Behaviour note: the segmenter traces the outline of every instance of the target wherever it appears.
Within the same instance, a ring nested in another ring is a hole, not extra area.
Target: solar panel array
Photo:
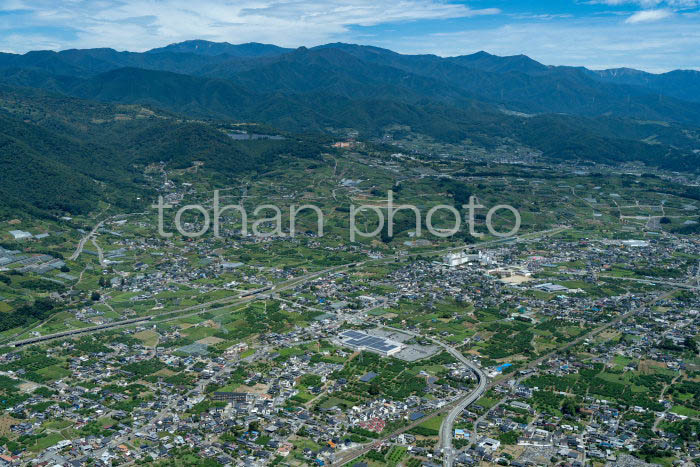
[[[400,347],[389,342],[385,339],[380,337],[371,336],[361,332],[350,330],[343,333],[342,335],[345,339],[344,343],[357,348],[363,347],[370,350],[374,350],[380,352],[387,353]]]

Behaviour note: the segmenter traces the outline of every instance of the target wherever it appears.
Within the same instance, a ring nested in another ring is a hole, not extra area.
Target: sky
[[[31,50],[109,47],[119,50],[142,51],[190,39],[201,39],[234,43],[255,42],[271,43],[286,47],[311,46],[332,42],[347,42],[385,47],[401,53],[428,53],[444,56],[469,54],[482,50],[498,55],[525,54],[545,64],[584,66],[594,69],[628,67],[661,73],[673,69],[700,69],[700,0],[424,0],[145,0],[0,0],[0,52],[24,53]]]

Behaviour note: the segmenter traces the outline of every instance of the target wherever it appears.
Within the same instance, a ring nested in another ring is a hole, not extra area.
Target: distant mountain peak
[[[478,51],[477,53],[448,58],[454,63],[464,66],[495,72],[505,72],[538,73],[546,71],[549,67],[540,63],[526,55],[521,54],[509,56],[497,56],[484,51]]]
[[[239,44],[232,44],[228,42],[215,42],[199,39],[196,39],[170,44],[164,47],[152,49],[145,53],[187,53],[210,56],[225,55],[229,55],[235,57],[260,57],[281,55],[292,50],[274,45],[254,42]]]

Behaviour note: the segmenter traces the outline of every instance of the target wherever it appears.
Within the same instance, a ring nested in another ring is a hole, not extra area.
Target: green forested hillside
[[[0,168],[2,175],[0,186],[0,208],[29,210],[39,215],[58,215],[62,213],[88,213],[102,201],[128,208],[141,206],[153,191],[154,186],[143,178],[144,169],[148,164],[164,162],[175,168],[190,168],[195,161],[202,163],[202,168],[222,174],[233,175],[249,171],[267,170],[287,157],[318,157],[321,145],[309,139],[288,138],[280,140],[235,141],[227,135],[224,125],[213,122],[183,120],[166,113],[153,111],[145,107],[102,104],[34,91],[0,87]]]
[[[100,74],[74,73],[69,78],[36,69],[0,68],[0,80],[18,85],[49,89],[90,101],[101,101],[124,105],[145,106],[195,118],[264,123],[292,132],[323,133],[332,128],[354,128],[366,137],[380,137],[387,126],[399,124],[440,141],[455,143],[467,140],[485,148],[501,144],[504,139],[515,140],[553,159],[605,162],[638,161],[672,170],[697,170],[698,127],[689,123],[700,122],[700,104],[657,97],[635,87],[599,82],[583,69],[541,67],[525,57],[497,57],[485,54],[447,59],[431,56],[406,56],[382,49],[341,44],[332,44],[314,49],[303,49],[259,57],[218,57],[194,74],[187,74],[134,67],[116,68]],[[78,51],[45,56],[52,63],[62,57],[73,67],[80,63],[94,71],[94,57],[111,58],[114,66],[125,61],[124,57],[99,48],[84,52],[86,62],[78,60]],[[152,142],[160,130],[184,136],[184,129],[135,125],[135,135],[123,121],[123,131],[116,144],[141,134]],[[138,59],[157,69],[152,57],[160,53],[128,55],[130,63]],[[193,53],[182,53],[183,69],[188,69]],[[230,155],[233,166],[246,165],[240,155]],[[149,145],[145,154],[153,160],[157,151]],[[176,63],[178,53],[170,51],[169,63]],[[216,138],[206,144],[211,150],[218,145]],[[532,112],[528,115],[514,114],[513,109]],[[206,54],[193,54],[201,60],[210,60]],[[139,143],[131,142],[135,151]]]
[[[90,211],[91,201],[97,199],[100,191],[95,183],[88,177],[74,170],[68,165],[47,156],[38,148],[51,141],[41,141],[47,134],[35,127],[18,122],[0,115],[0,170],[2,174],[0,186],[0,198],[5,207],[28,210],[64,211],[80,213]],[[66,141],[52,140],[59,146]],[[40,143],[32,147],[33,142]]]
[[[262,44],[235,45],[202,41],[187,41],[144,53],[120,52],[110,49],[97,49],[31,52],[24,55],[0,54],[0,78],[6,82],[59,90],[108,99],[108,89],[99,90],[101,80],[114,80],[114,75],[97,76],[123,68],[165,71],[188,75],[222,79],[237,84],[251,94],[295,94],[312,92],[353,98],[416,100],[424,97],[457,106],[463,98],[475,99],[523,112],[552,113],[593,116],[610,115],[679,122],[700,125],[700,106],[696,95],[700,85],[700,72],[689,70],[678,70],[658,75],[634,70],[612,70],[594,71],[579,67],[545,66],[525,56],[500,57],[481,52],[470,55],[444,58],[433,55],[403,55],[381,48],[340,43],[328,44],[311,48],[288,49]],[[79,80],[93,80],[80,86]],[[182,99],[182,95],[172,95],[172,99]]]
[[[439,142],[466,144],[488,149],[510,141],[533,149],[553,160],[616,163],[634,161],[670,170],[697,171],[700,167],[700,105],[661,89],[673,81],[695,86],[696,74],[684,72],[666,76],[625,72],[595,73],[581,68],[544,66],[524,56],[498,57],[484,53],[448,59],[430,55],[409,56],[374,47],[338,44],[292,50],[258,44],[234,45],[192,41],[142,53],[122,52],[106,49],[32,52],[24,55],[0,54],[0,162],[4,168],[0,191],[3,205],[38,210],[41,214],[82,213],[94,208],[99,200],[135,207],[152,193],[154,183],[143,176],[147,164],[164,162],[175,168],[188,168],[196,161],[205,169],[224,176],[269,169],[289,157],[315,157],[328,148],[326,136],[342,129],[354,129],[365,139],[382,137],[388,127],[399,125]],[[235,141],[225,133],[236,122],[271,126],[290,133],[282,140]],[[300,138],[291,135],[303,133],[317,136]]]

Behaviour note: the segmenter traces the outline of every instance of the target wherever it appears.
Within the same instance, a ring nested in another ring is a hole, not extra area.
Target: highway
[[[113,328],[141,324],[150,321],[166,321],[170,319],[179,319],[208,311],[212,305],[221,304],[228,306],[236,306],[257,299],[261,292],[278,292],[296,286],[299,282],[342,269],[341,265],[299,277],[274,286],[250,291],[248,295],[227,297],[177,310],[167,312],[155,315],[118,321],[102,325],[70,330],[11,342],[7,345],[15,347],[30,345],[56,339],[73,337],[80,334],[88,334],[101,332]]]
[[[460,351],[437,340],[417,333],[387,326],[382,326],[389,329],[429,339],[446,350],[457,359],[471,369],[476,375],[479,381],[476,388],[457,402],[443,421],[439,434],[441,447],[443,451],[443,466],[449,467],[453,465],[456,452],[452,447],[453,429],[455,421],[462,411],[477,400],[489,389],[500,382],[496,380],[489,382],[481,369],[463,355]],[[534,368],[553,356],[575,346],[588,339],[633,316],[644,309],[671,295],[673,291],[656,297],[645,305],[630,311],[584,334],[562,346],[544,355],[529,363],[525,368]],[[343,463],[356,459],[358,455]],[[362,454],[370,450],[365,448]],[[443,411],[437,411],[433,416]]]
[[[135,318],[89,327],[70,330],[47,335],[29,338],[12,342],[8,345],[14,347],[18,347],[40,343],[55,339],[71,337],[86,333],[101,332],[110,329],[131,325],[142,324],[151,320],[151,317],[144,317],[140,318]]]
[[[400,433],[409,430],[431,418],[447,412],[440,429],[440,442],[444,455],[444,465],[452,467],[456,452],[452,447],[453,430],[456,419],[468,406],[480,398],[489,387],[486,376],[481,369],[456,349],[436,339],[406,330],[386,327],[403,333],[407,333],[428,340],[441,347],[473,372],[477,379],[477,386],[464,396],[448,403],[439,410],[388,435],[382,439],[387,439]],[[413,255],[392,255],[378,259],[372,259],[357,263],[350,263],[336,266],[303,275],[277,284],[252,291],[248,294],[227,297],[185,308],[166,312],[142,319],[145,321],[150,320],[154,322],[179,318],[198,314],[208,310],[213,305],[235,306],[244,304],[267,294],[272,294],[295,287],[300,284],[329,274],[345,271],[352,267],[394,261],[400,259],[408,259]],[[553,229],[521,235],[505,239],[498,239],[477,244],[446,248],[419,253],[426,256],[432,256],[459,250],[476,250],[506,242],[524,240],[558,233],[570,227],[562,226]],[[127,320],[104,326],[47,335],[37,339],[30,339],[12,343],[16,345],[27,345],[48,340],[70,337],[80,333],[94,333],[103,331],[108,328],[138,324]],[[343,454],[339,462],[334,462],[334,465],[343,465],[353,461],[375,447],[373,443],[356,450],[351,450]],[[99,228],[103,225],[104,221],[96,225],[92,231],[82,239],[74,255],[79,256],[86,242],[93,239]]]
[[[94,238],[94,236],[97,232],[107,220],[111,219],[111,218],[100,221],[97,225],[96,223],[95,227],[88,234],[81,238],[75,251],[70,257],[69,260],[74,261],[79,257],[82,252],[87,241]]]
[[[372,259],[357,263],[349,263],[331,267],[290,279],[275,285],[251,291],[249,295],[244,296],[240,295],[221,298],[214,300],[180,309],[152,315],[153,321],[163,321],[195,315],[207,311],[214,305],[237,306],[257,298],[265,292],[275,293],[293,288],[303,282],[315,279],[328,274],[344,271],[352,267],[368,264],[377,264],[407,258],[412,255],[393,255],[378,259]],[[430,251],[420,253],[425,256],[432,256],[465,249],[479,249],[505,242],[503,238],[472,245],[466,245]],[[568,225],[542,231],[529,233],[504,239],[510,241],[514,241],[556,234],[569,228]],[[75,252],[71,257],[72,261],[80,255],[86,242],[91,239],[105,222],[117,216],[113,216],[98,223],[91,232],[82,238]],[[93,327],[76,330],[69,335],[100,332],[105,329],[98,329]],[[41,342],[49,340],[68,337],[64,332],[42,336]],[[13,335],[10,340],[28,331],[26,330]],[[24,342],[20,345],[30,345],[37,342]],[[121,322],[115,326],[125,326],[129,323]],[[35,325],[27,329],[41,329]],[[15,345],[21,341],[10,342],[10,345]]]
[[[459,351],[451,347],[444,346],[447,350],[451,354],[472,371],[477,377],[478,383],[477,387],[469,394],[462,399],[448,414],[443,421],[440,430],[440,442],[443,453],[443,465],[446,467],[452,467],[456,452],[452,447],[452,443],[454,424],[458,416],[470,405],[480,398],[486,392],[487,386],[487,380],[486,376],[480,368],[470,361]]]
[[[452,449],[452,443],[454,422],[464,409],[480,398],[490,386],[486,376],[480,368],[468,359],[458,350],[440,341],[429,336],[425,336],[408,330],[395,328],[387,326],[382,327],[429,340],[441,347],[466,366],[476,375],[478,382],[477,386],[468,394],[456,401],[456,405],[450,404],[442,409],[437,411],[430,415],[396,431],[377,441],[358,450],[349,451],[343,454],[333,465],[341,466],[349,463],[363,455],[373,448],[375,444],[411,429],[428,419],[443,413],[445,409],[450,409],[440,428],[440,442],[444,455],[444,466],[452,466],[456,452]],[[472,245],[467,245],[455,248],[449,248],[423,253],[423,255],[429,255],[442,254],[454,251],[469,249],[478,249],[504,242],[504,238]],[[554,235],[570,228],[569,226],[562,226],[554,228],[513,237],[505,240],[514,241],[549,235]],[[386,261],[397,257],[389,257],[377,261]]]
[[[427,420],[436,416],[448,409],[449,411],[441,426],[440,433],[441,444],[445,455],[445,465],[452,465],[454,454],[451,446],[454,422],[459,414],[468,406],[480,398],[487,389],[487,377],[480,368],[467,358],[458,350],[430,336],[426,336],[409,330],[371,323],[383,328],[420,338],[429,340],[446,351],[470,369],[476,375],[478,382],[477,386],[468,394],[428,416],[398,430],[383,438],[384,440],[411,429]],[[356,450],[346,452],[333,465],[341,466],[349,463],[365,454],[374,447],[375,442]]]
[[[468,394],[459,399],[456,406],[452,408],[443,421],[441,425],[439,436],[440,440],[440,444],[443,451],[443,463],[445,467],[451,467],[453,464],[455,452],[452,448],[452,441],[454,424],[457,418],[466,408],[477,400],[486,392],[488,380],[481,368],[467,358],[458,350],[436,339],[429,336],[425,336],[412,331],[395,328],[388,326],[381,326],[384,328],[426,339],[441,347],[475,374],[478,382],[477,386]]]
[[[666,299],[675,292],[671,291],[652,299],[646,304],[630,311],[581,335],[573,340],[530,362],[522,369],[532,369],[537,367],[541,364],[555,355],[560,354],[584,341],[593,337],[631,317],[660,301]],[[452,410],[441,426],[440,436],[441,444],[444,454],[443,462],[445,466],[452,466],[456,452],[451,448],[452,428],[457,415],[474,401],[469,402],[469,395],[463,402],[463,407],[458,411],[459,405]],[[487,390],[495,386],[505,379],[513,377],[510,375],[503,375],[487,384],[485,378],[481,379],[479,387],[483,386],[482,394]],[[477,430],[477,425],[489,412],[502,403],[506,399],[501,399],[498,403],[485,412],[479,419],[474,422],[473,442],[476,442]],[[524,376],[517,379],[518,383],[527,377]],[[454,417],[447,423],[454,412]],[[449,441],[445,441],[449,436]]]
[[[700,290],[700,284],[696,285],[692,284],[693,280],[696,280],[700,281],[700,276],[697,275],[688,282],[681,282],[662,279],[649,279],[633,277],[618,276],[607,274],[599,274],[598,278],[615,280],[636,282],[655,286],[656,285],[664,285],[680,289],[695,290]],[[588,272],[584,271],[561,271],[557,274],[579,276],[584,276],[588,275]],[[700,265],[698,272],[700,275]]]

